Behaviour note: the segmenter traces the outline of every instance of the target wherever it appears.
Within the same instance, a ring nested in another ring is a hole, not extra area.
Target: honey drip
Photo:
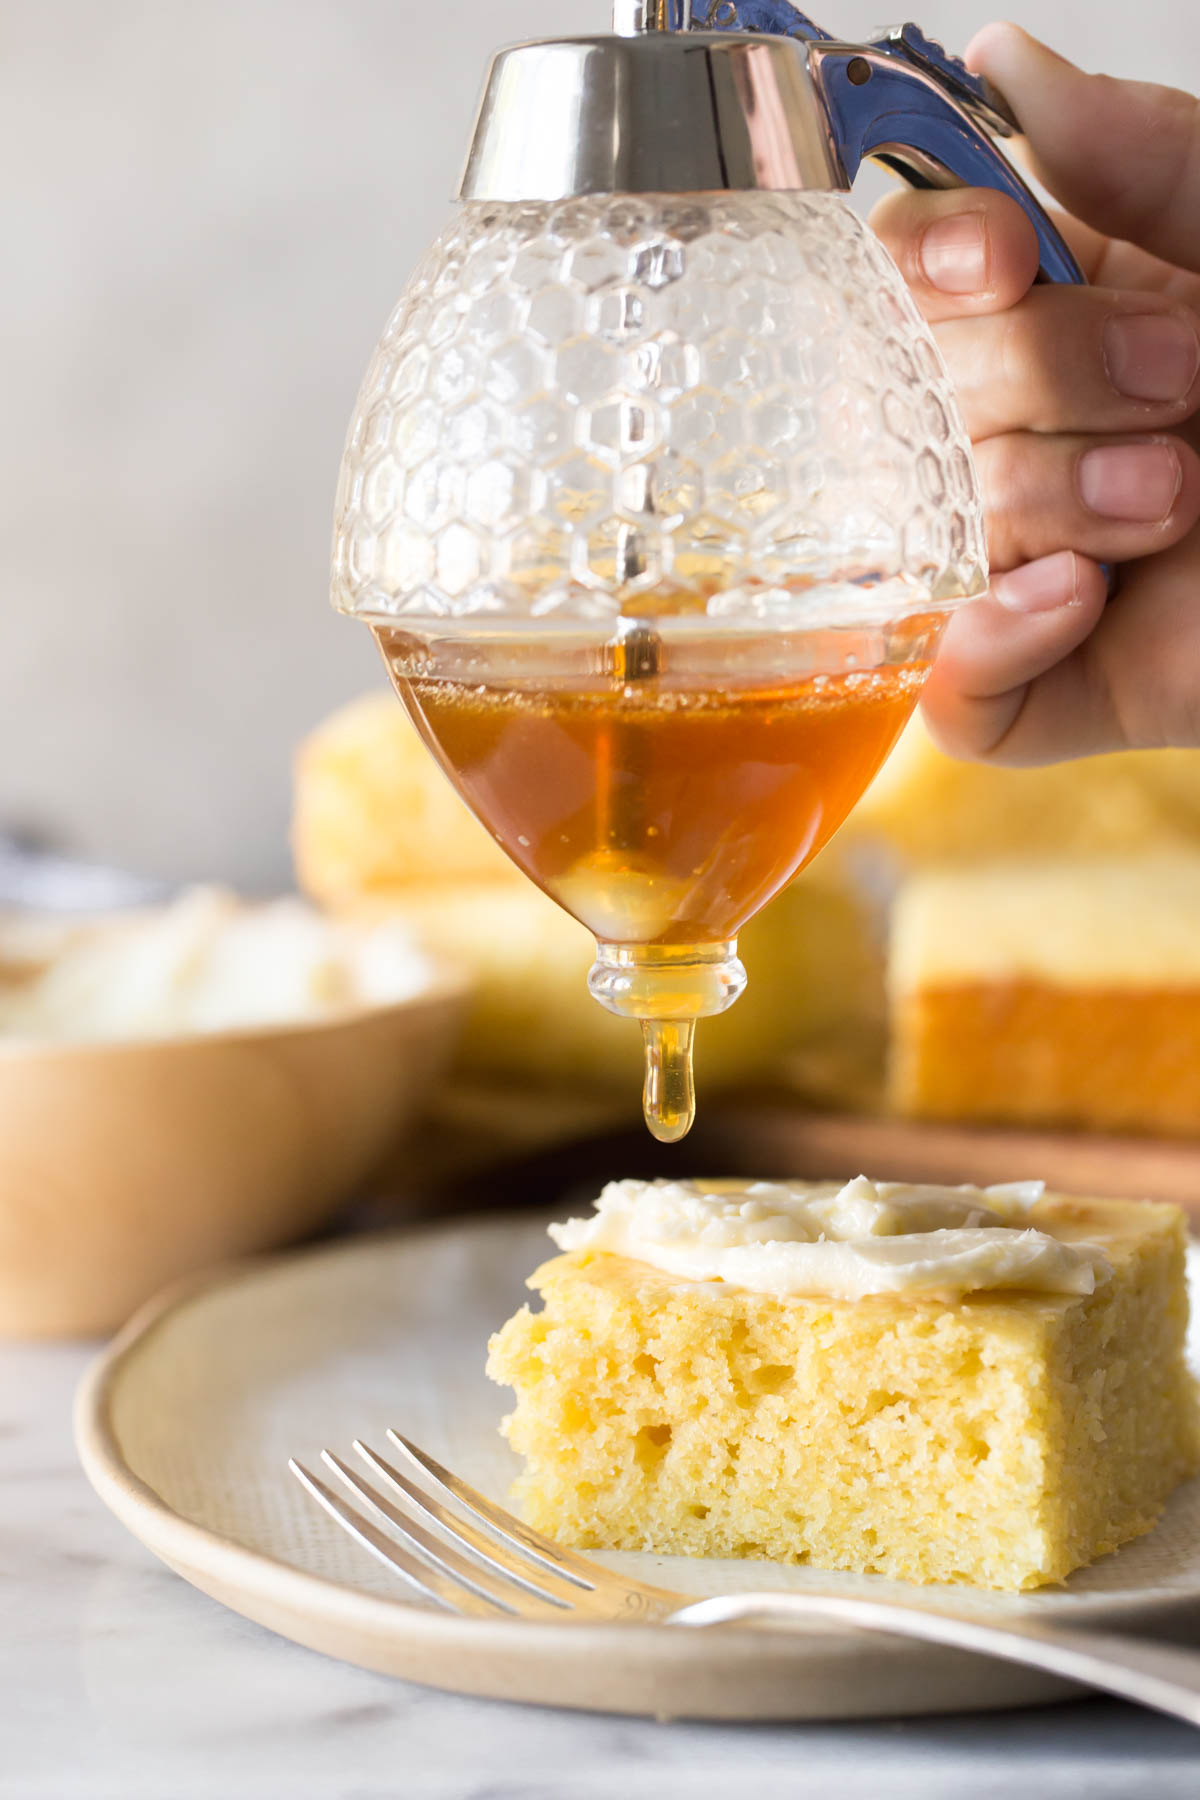
[[[695,1119],[695,1095],[693,1069],[694,1020],[668,1020],[644,1019],[642,1023],[645,1063],[643,1094],[643,1113],[649,1131],[659,1142],[672,1143],[679,1141],[688,1133]]]
[[[666,635],[639,623],[599,645],[568,638],[426,639],[394,627],[375,630],[398,694],[461,795],[522,871],[592,932],[598,945],[589,990],[609,1010],[642,1023],[645,1052],[644,1112],[654,1136],[678,1142],[694,1122],[692,1047],[696,1019],[720,1012],[738,997],[746,980],[735,949],[738,929],[791,880],[831,836],[877,771],[917,701],[943,621],[921,614],[886,626],[784,633]]]

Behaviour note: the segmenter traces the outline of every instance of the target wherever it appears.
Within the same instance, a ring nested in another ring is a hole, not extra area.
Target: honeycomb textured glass
[[[423,259],[396,306],[362,384],[344,455],[336,510],[333,597],[338,608],[380,621],[599,622],[645,610],[776,621],[884,617],[980,591],[986,567],[979,499],[968,440],[939,354],[890,257],[840,195],[743,193],[717,196],[595,196],[555,203],[467,204]]]

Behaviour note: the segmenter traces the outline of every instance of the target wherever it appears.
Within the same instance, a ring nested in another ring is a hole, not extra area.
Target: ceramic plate
[[[544,1214],[458,1220],[383,1238],[362,1238],[188,1282],[136,1317],[88,1375],[77,1402],[77,1441],[88,1475],[102,1498],[148,1548],[198,1587],[241,1613],[305,1645],[369,1668],[456,1691],[554,1705],[692,1718],[841,1718],[995,1708],[1061,1697],[1070,1690],[1039,1673],[937,1647],[827,1627],[686,1632],[661,1625],[538,1623],[461,1619],[406,1598],[409,1590],[322,1514],[286,1470],[289,1455],[314,1465],[323,1445],[348,1455],[355,1435],[386,1449],[385,1427],[397,1427],[484,1491],[504,1501],[517,1464],[496,1431],[507,1397],[482,1374],[487,1337],[524,1298],[523,1278],[545,1256]],[[953,1589],[955,1603],[996,1619],[1029,1613],[1118,1625],[1153,1621],[1200,1599],[1200,1485],[1199,1479],[1177,1492],[1158,1528],[1055,1590],[1022,1597]],[[882,1580],[772,1565],[613,1554],[602,1559],[658,1584],[699,1595],[766,1586],[848,1593],[924,1593]]]

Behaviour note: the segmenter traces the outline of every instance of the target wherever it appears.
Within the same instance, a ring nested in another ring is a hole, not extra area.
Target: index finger
[[[1158,257],[1200,273],[1200,100],[1177,89],[1086,73],[1013,24],[999,23],[983,27],[967,49],[968,62],[997,86],[1019,115],[1035,171],[1046,187],[1075,214],[1116,239],[1128,239]]]
[[[904,188],[886,196],[872,212],[870,222],[899,267],[922,313],[931,322],[1004,311],[1020,300],[1034,282],[1040,265],[1036,230],[1020,205],[1009,196],[987,189],[914,190]]]

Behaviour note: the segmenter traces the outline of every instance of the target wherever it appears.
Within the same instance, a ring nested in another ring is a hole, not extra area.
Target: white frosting
[[[633,1259],[689,1281],[719,1281],[763,1294],[855,1300],[874,1295],[962,1294],[980,1290],[1015,1288],[1088,1295],[1109,1271],[1103,1252],[1095,1245],[1063,1242],[1026,1224],[1029,1208],[1043,1193],[1043,1183],[1031,1182],[984,1188],[920,1186],[874,1182],[861,1175],[848,1183],[757,1182],[708,1188],[692,1181],[615,1181],[604,1188],[592,1217],[550,1226],[550,1235],[562,1250],[600,1250]]]
[[[432,968],[403,928],[393,924],[359,927],[328,920],[295,899],[248,906],[222,890],[196,888],[164,908],[98,920],[66,930],[53,953],[37,961],[30,953],[27,933],[14,932],[14,955],[6,954],[6,930],[0,930],[0,960],[11,977],[0,989],[0,1034],[10,1039],[113,1041],[297,1023],[364,1006],[394,1003],[417,995],[430,983]]]

